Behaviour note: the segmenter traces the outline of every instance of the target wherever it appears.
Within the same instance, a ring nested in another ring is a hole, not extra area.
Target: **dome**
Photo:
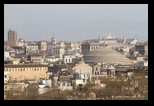
[[[127,64],[132,64],[130,60],[126,57],[115,50],[114,50],[110,48],[102,48],[100,49],[96,49],[91,51],[87,54],[83,56],[83,58],[86,64],[87,63],[98,63],[113,64],[124,64],[122,65]]]

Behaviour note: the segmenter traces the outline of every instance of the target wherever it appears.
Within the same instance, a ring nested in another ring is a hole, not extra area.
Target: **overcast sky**
[[[85,24],[93,22],[93,24],[96,22],[104,22],[100,20],[106,19],[115,20],[115,21],[120,20],[123,22],[131,22],[146,23],[144,24],[140,24],[143,25],[144,29],[147,28],[146,31],[128,29],[128,31],[125,29],[123,32],[124,33],[128,35],[126,36],[130,35],[126,32],[132,33],[130,34],[132,35],[136,33],[145,36],[141,38],[144,39],[148,40],[148,35],[147,31],[148,27],[148,4],[5,4],[4,7],[4,40],[7,40],[7,33],[9,29],[10,28],[16,30],[18,34],[18,39],[22,38],[29,41],[32,40],[48,40],[48,41],[52,38],[53,34],[57,39],[58,40],[64,40],[73,41],[80,40],[80,41],[84,40],[88,38],[88,35],[90,36],[89,38],[97,38],[98,36],[102,36],[103,34],[111,32],[111,34],[117,34],[113,32],[122,32],[120,29],[116,31],[113,30],[112,26],[106,27],[109,29],[101,28],[104,30],[96,30],[98,29],[102,29],[99,27],[104,25],[96,25],[95,28],[87,29],[81,26],[83,26],[87,27],[88,26],[84,25],[81,24],[85,22]],[[139,25],[134,27],[137,29],[137,27],[142,27]],[[73,25],[77,27],[73,27],[75,29],[72,29]],[[78,26],[77,23],[82,23]],[[73,21],[73,20],[77,22],[73,22]],[[119,28],[121,27],[123,26],[119,26]],[[57,29],[60,28],[62,29]],[[74,30],[77,29],[79,30]]]

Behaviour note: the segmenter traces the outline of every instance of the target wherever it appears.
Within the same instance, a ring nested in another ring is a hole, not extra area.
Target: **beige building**
[[[30,61],[36,63],[42,63],[42,55],[38,54],[29,54],[28,57],[28,61]]]
[[[42,52],[46,52],[47,48],[47,42],[45,41],[39,41],[38,43],[38,47],[41,53]]]
[[[65,48],[65,46],[64,42],[59,42],[60,47]]]
[[[14,64],[19,64],[20,63],[20,59],[14,59],[12,60],[12,64],[16,65]]]
[[[18,46],[23,47],[24,46],[24,42],[25,42],[21,37],[18,41]]]
[[[10,65],[4,65],[4,72],[9,72],[10,78],[12,81],[17,80],[15,81],[19,81],[27,79],[34,79],[39,80],[41,78],[45,78],[49,77],[47,75],[48,68],[48,65],[37,64],[37,65],[32,64],[16,65],[8,64]]]
[[[84,64],[83,58],[81,62],[81,63],[72,68],[73,69],[75,73],[79,73],[88,74],[92,74],[92,67],[89,65],[85,63]]]

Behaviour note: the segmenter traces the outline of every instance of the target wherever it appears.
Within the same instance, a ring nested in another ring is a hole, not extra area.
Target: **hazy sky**
[[[52,37],[53,33],[58,40],[66,40],[70,41],[83,40],[87,37],[89,33],[91,39],[92,38],[96,38],[104,33],[108,33],[108,30],[112,33],[113,31],[114,30],[104,29],[107,32],[99,31],[98,33],[94,33],[98,31],[95,29],[100,29],[100,27],[100,26],[94,28],[93,32],[88,32],[92,30],[90,29],[84,30],[84,28],[80,29],[81,28],[80,26],[75,24],[76,27],[72,27],[74,28],[73,30],[71,25],[70,25],[72,21],[68,21],[71,20],[77,21],[81,22],[81,27],[83,22],[88,22],[99,22],[97,21],[105,19],[120,20],[130,22],[134,22],[147,23],[142,27],[147,27],[146,31],[148,28],[148,4],[5,4],[4,7],[4,40],[7,40],[7,33],[9,29],[10,28],[16,30],[18,34],[18,39],[22,38],[26,40],[47,40],[49,41]],[[142,29],[141,32],[137,30],[137,33],[141,33],[145,35],[147,40],[148,36],[147,32],[142,32]],[[62,22],[64,25],[64,27],[60,27]],[[53,21],[57,23],[53,24]],[[136,29],[139,26],[135,26]],[[75,28],[77,29],[79,30],[75,30]],[[70,29],[70,33],[68,32]],[[120,32],[120,30],[118,31],[116,32]],[[60,29],[56,29],[59,28],[62,28]],[[128,31],[130,31],[129,28]],[[127,30],[124,31],[127,32]],[[113,29],[115,28],[110,28]],[[134,31],[136,30],[131,30]]]

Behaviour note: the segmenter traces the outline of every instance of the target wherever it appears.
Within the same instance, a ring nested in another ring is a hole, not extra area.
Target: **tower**
[[[10,29],[9,28],[8,35],[8,41],[17,41],[17,32],[13,30],[13,31]]]
[[[8,38],[7,45],[11,47],[14,46],[18,46],[17,33],[16,31],[9,29],[8,34]]]
[[[51,40],[52,44],[56,44],[56,37],[55,39],[54,34]]]

